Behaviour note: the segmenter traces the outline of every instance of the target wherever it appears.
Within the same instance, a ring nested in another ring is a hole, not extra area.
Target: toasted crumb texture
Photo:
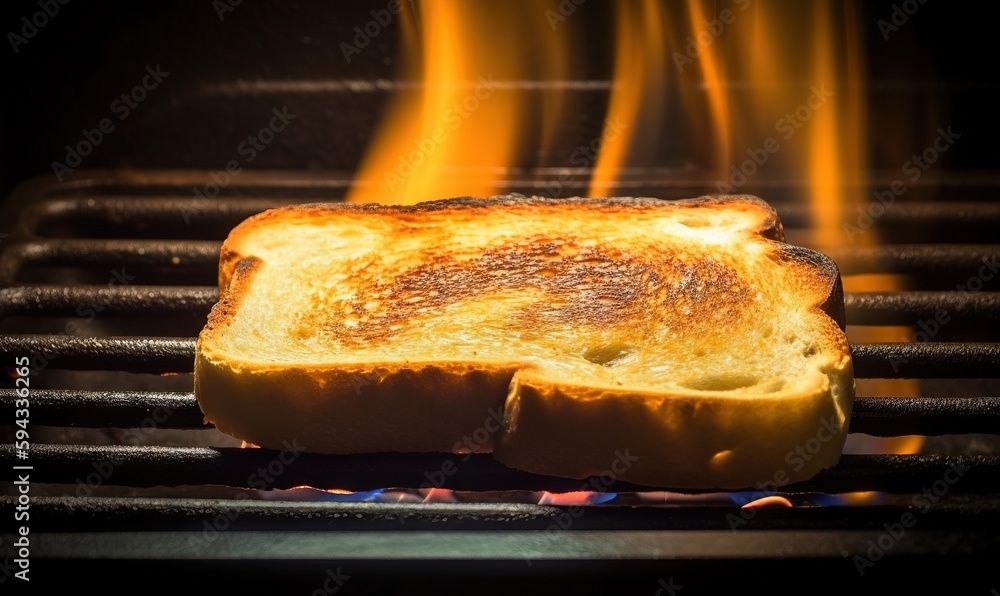
[[[506,466],[574,479],[605,473],[616,460],[616,479],[652,486],[725,489],[802,480],[837,462],[846,434],[854,394],[850,352],[843,330],[842,290],[836,266],[823,255],[786,244],[774,210],[756,196],[713,196],[677,202],[643,198],[553,199],[506,196],[487,199],[456,199],[409,206],[314,204],[271,210],[243,222],[225,240],[220,267],[220,298],[199,338],[195,371],[195,391],[206,418],[223,431],[261,446],[278,448],[293,438],[310,451],[333,453],[400,451],[492,452]]]

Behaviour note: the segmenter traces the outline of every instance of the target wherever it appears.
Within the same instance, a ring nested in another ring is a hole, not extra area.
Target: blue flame
[[[309,487],[299,487],[294,489],[264,491],[260,494],[264,500],[308,501],[327,502],[367,502],[378,501],[385,489],[347,493],[334,493]]]
[[[326,497],[321,497],[321,500],[339,502],[364,502],[379,501],[381,496],[385,489],[376,489],[376,490],[347,493],[330,493],[323,491]]]
[[[613,500],[617,497],[617,493],[612,493],[595,493],[591,498],[591,505],[601,505]]]

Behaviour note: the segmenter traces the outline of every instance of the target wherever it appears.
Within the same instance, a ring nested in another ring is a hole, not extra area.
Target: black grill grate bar
[[[81,337],[65,335],[0,335],[0,356],[10,359],[30,355],[33,368],[45,367],[55,369],[114,371],[157,374],[170,373],[192,373],[197,339],[189,338],[108,336],[104,337]]]
[[[180,392],[50,390],[36,389],[32,393],[31,423],[45,426],[99,428],[194,429],[212,428],[212,424],[205,424],[194,394]],[[1000,397],[934,398],[862,397],[855,400],[850,426],[851,431],[875,436],[934,435],[974,433],[1000,434]],[[17,396],[14,389],[0,389],[0,406],[13,410]]]
[[[56,198],[36,203],[25,209],[22,215],[22,221],[28,231],[36,233],[44,230],[44,225],[53,221],[64,220],[84,222],[90,224],[120,225],[124,222],[133,227],[149,227],[164,231],[181,230],[194,219],[204,223],[234,225],[253,215],[275,207],[304,203],[302,199],[278,198],[255,198],[249,197],[208,199],[197,197],[193,193],[185,197],[160,197],[108,196]],[[985,218],[991,217],[987,211],[980,215]]]
[[[0,359],[32,355],[33,366],[38,366],[34,359],[41,358],[48,367],[58,369],[120,371],[142,373],[192,373],[197,340],[193,338],[159,337],[131,337],[113,336],[92,338],[63,335],[0,335]],[[881,343],[859,344],[852,346],[855,377],[860,378],[1000,378],[1000,343],[924,342],[910,343]]]
[[[944,379],[961,378],[1000,378],[1000,343],[917,342],[913,343],[881,343],[859,344],[851,346],[855,377],[860,378],[909,378],[913,379],[936,378]]]
[[[487,502],[435,503],[301,502],[279,500],[122,497],[32,497],[31,510],[40,512],[31,529],[46,532],[61,532],[71,527],[76,531],[203,531],[205,520],[230,519],[230,530],[269,530],[279,520],[283,529],[318,530],[426,529],[439,530],[445,522],[450,530],[545,530],[566,511],[564,507],[526,503],[491,503]],[[732,530],[730,512],[740,516],[739,504],[684,504],[684,515],[666,515],[663,507],[614,506],[613,502],[605,506],[579,506],[583,514],[574,518],[573,530],[632,529],[641,530],[674,529],[683,530],[704,529]],[[755,528],[777,530],[824,530],[858,528],[881,529],[912,509],[909,505],[855,508],[848,517],[837,507],[762,508],[742,519],[741,531]],[[972,530],[1000,524],[1000,507],[995,499],[968,495],[961,499],[944,499],[922,505],[921,528],[963,529]],[[17,498],[0,496],[0,515],[14,516]]]
[[[890,244],[871,247],[818,247],[819,250],[834,260],[844,275],[883,273],[913,274],[965,272],[965,276],[980,273],[981,279],[992,279],[1000,267],[1000,245],[990,244]]]
[[[312,202],[335,202],[341,200],[334,195],[343,194],[344,188],[331,190],[324,198],[306,199],[298,198],[288,199],[287,194],[264,198],[244,197],[230,197],[200,198],[190,191],[181,196],[113,196],[61,197],[38,202],[25,210],[22,219],[28,230],[36,231],[42,223],[54,219],[85,218],[89,221],[114,224],[126,219],[130,222],[159,226],[205,219],[215,222],[236,223],[264,210],[284,205]],[[872,223],[894,227],[932,223],[936,226],[949,225],[1000,225],[1000,204],[983,201],[950,201],[899,203],[878,212]],[[771,201],[786,228],[808,228],[813,224],[814,212],[812,207],[796,202]],[[860,219],[856,208],[844,208],[840,218],[850,223]],[[863,232],[864,219],[855,223]]]
[[[81,304],[97,304],[102,306],[101,315],[172,314],[187,314],[194,317],[205,317],[218,299],[218,289],[214,286],[150,286],[146,285],[112,286],[75,285],[61,286],[38,285],[23,285],[0,289],[0,315],[79,316],[78,310]],[[921,321],[934,320],[944,310],[949,321],[1000,321],[1000,292],[922,291],[900,292],[845,293],[845,303],[848,325],[883,325],[914,324]]]
[[[944,312],[948,322],[957,321],[967,321],[984,322],[1000,320],[1000,292],[948,291],[903,291],[899,292],[849,292],[845,294],[845,306],[848,325],[902,325],[935,320]]]
[[[978,227],[982,225],[993,226],[1000,225],[1000,204],[984,201],[943,201],[941,202],[898,202],[883,210],[871,205],[866,205],[872,211],[862,216],[857,205],[844,207],[838,219],[856,226],[862,234],[870,226],[890,228],[926,226],[930,224],[938,228],[942,226],[967,226]],[[816,216],[815,207],[805,202],[795,202],[787,204],[773,203],[785,228],[809,228],[813,223]],[[934,234],[934,228],[927,230],[930,234]],[[875,213],[878,217],[869,217]]]
[[[72,285],[65,286],[25,285],[0,289],[0,316],[22,315],[45,316],[80,316],[81,305],[101,305],[101,315],[146,315],[185,314],[194,317],[205,317],[220,295],[215,286],[148,286],[144,285],[112,286]]]
[[[861,397],[855,399],[850,424],[850,431],[883,437],[910,435],[936,436],[940,435],[974,433],[1000,434],[1000,397]]]
[[[35,389],[31,391],[31,422],[36,425],[62,427],[101,428],[214,429],[214,425],[204,423],[204,416],[193,393],[181,392],[62,390]],[[15,389],[0,389],[0,403],[5,407],[14,408],[17,394]]]
[[[221,241],[190,240],[51,239],[44,241],[32,240],[13,245],[4,252],[5,257],[0,268],[0,283],[8,283],[16,279],[17,270],[24,264],[109,266],[114,267],[130,266],[217,269]],[[843,275],[879,273],[928,273],[981,272],[982,279],[989,279],[997,273],[1000,261],[1000,245],[975,244],[961,245],[896,244],[873,247],[835,247],[818,249],[836,261]]]
[[[214,271],[218,268],[221,241],[135,240],[51,239],[43,241],[27,241],[12,245],[2,252],[3,258],[0,262],[0,284],[9,285],[16,280],[21,268],[26,265],[47,265],[107,267],[110,276],[117,270],[121,274],[127,275],[126,267],[150,267],[186,271],[194,269]]]
[[[147,240],[107,239],[48,239],[43,241],[30,241],[11,247],[12,251],[18,252],[26,259],[34,263],[59,264],[90,263],[116,263],[152,265],[163,265],[172,264],[178,257],[189,265],[199,265],[206,261],[213,266],[217,265],[222,241],[194,240]]]
[[[54,445],[32,445],[32,482],[76,484],[79,491],[86,493],[88,478],[98,485],[143,487],[197,485],[219,485],[266,489],[311,486],[361,492],[386,488],[417,488],[428,485],[427,473],[440,469],[450,461],[458,470],[445,478],[442,488],[473,491],[499,491],[520,490],[560,492],[579,490],[626,492],[679,489],[675,487],[648,487],[619,482],[606,487],[598,479],[576,480],[525,473],[502,465],[489,454],[459,455],[432,453],[383,453],[348,455],[329,455],[293,452],[300,447],[279,452],[265,449]],[[874,491],[893,493],[917,493],[944,482],[949,493],[1000,492],[1000,456],[882,455],[843,455],[839,464],[804,482],[781,487],[782,492],[835,494],[843,492]],[[0,459],[14,461],[14,445],[0,445]],[[16,480],[16,471],[7,466],[0,471],[0,480]]]

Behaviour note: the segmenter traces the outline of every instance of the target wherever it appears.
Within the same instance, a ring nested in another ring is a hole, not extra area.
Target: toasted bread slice
[[[554,199],[507,196],[430,202],[412,206],[317,204],[277,209],[252,217],[233,230],[223,246],[220,268],[221,297],[198,340],[194,389],[206,419],[227,433],[263,447],[279,448],[293,439],[310,451],[341,454],[388,451],[491,452],[506,466],[574,479],[609,473],[620,480],[651,486],[731,489],[806,479],[838,461],[848,428],[854,387],[839,274],[833,262],[820,254],[786,244],[777,214],[763,200],[748,196],[713,196],[681,201],[642,198]]]

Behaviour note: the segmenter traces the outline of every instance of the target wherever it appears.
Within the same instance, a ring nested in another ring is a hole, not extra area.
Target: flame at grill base
[[[764,490],[740,492],[721,492],[693,493],[662,491],[608,493],[610,492],[573,491],[562,493],[543,491],[457,491],[439,488],[419,489],[380,489],[356,492],[300,486],[288,489],[258,491],[257,497],[266,501],[445,505],[467,503],[503,503],[548,506],[563,508],[604,506],[609,507],[704,507],[735,508],[748,511],[765,508],[852,506],[867,506],[883,501],[883,493],[873,492],[848,493],[839,495],[780,493]]]

